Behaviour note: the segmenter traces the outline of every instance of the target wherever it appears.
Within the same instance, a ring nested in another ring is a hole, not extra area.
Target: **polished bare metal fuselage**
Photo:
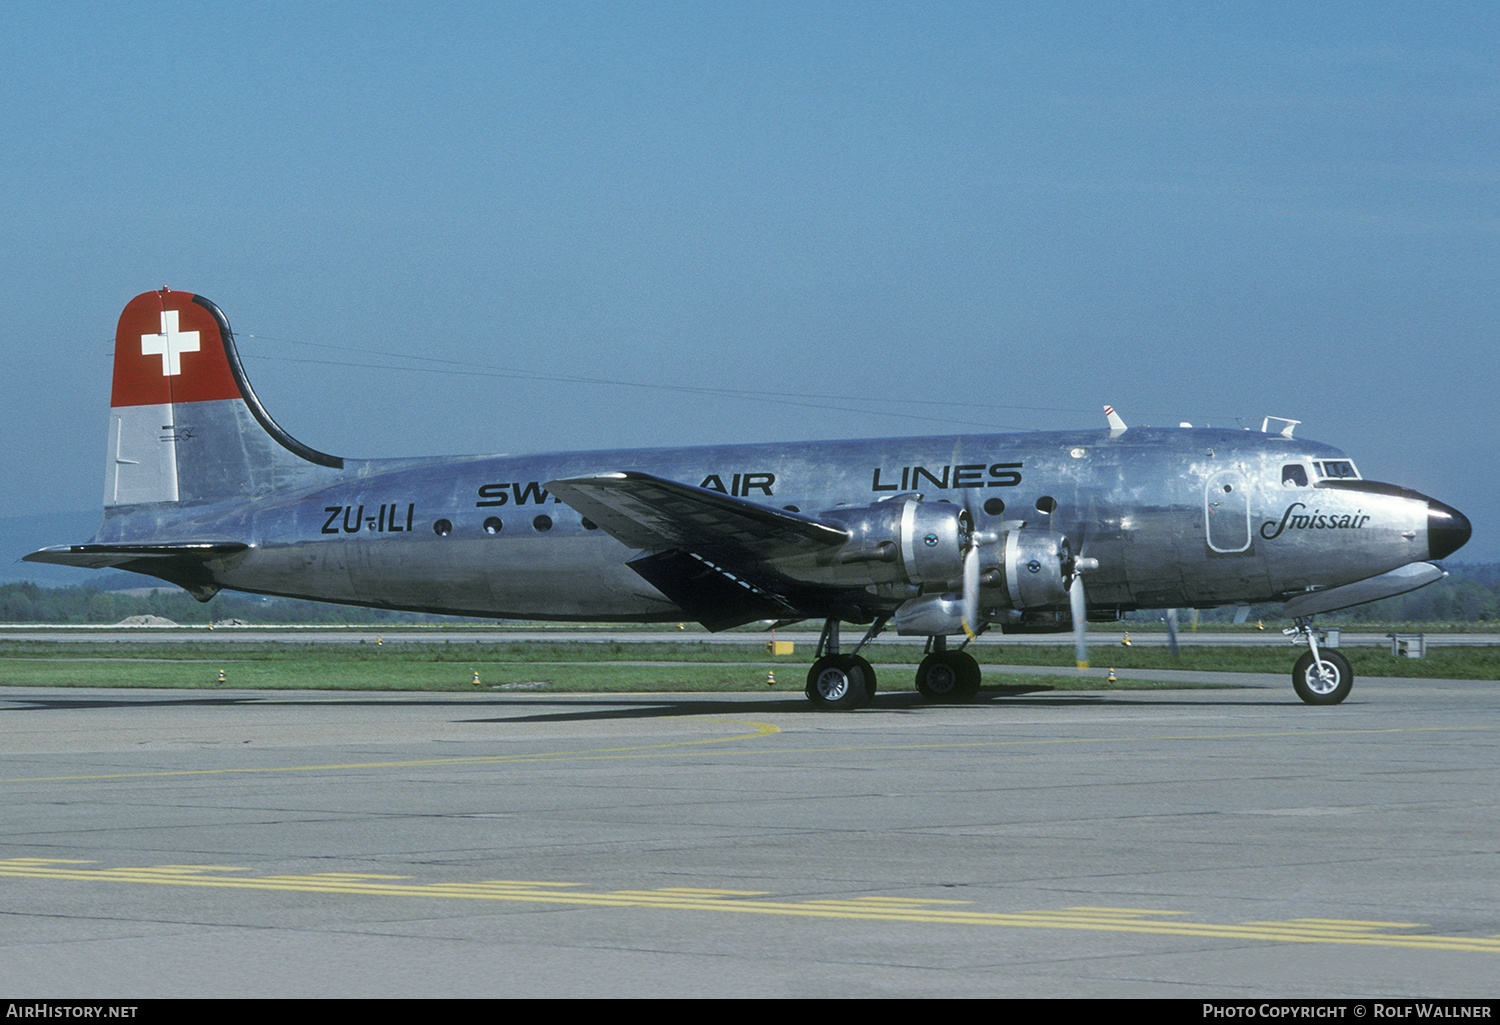
[[[210,565],[218,587],[388,608],[503,618],[643,621],[684,619],[682,610],[626,564],[639,553],[607,535],[545,489],[548,481],[619,471],[637,471],[815,517],[912,493],[967,509],[977,531],[1043,533],[1067,538],[1074,552],[1099,561],[1089,576],[1088,607],[1098,611],[1271,602],[1311,589],[1339,586],[1429,557],[1426,498],[1283,484],[1284,466],[1347,457],[1328,445],[1259,432],[1194,428],[1134,428],[1128,430],[1006,434],[410,460],[345,461],[340,470],[321,470],[293,486],[221,502],[175,503],[150,516],[139,505],[108,519],[95,541],[146,542],[165,537],[222,538],[248,542],[249,548]],[[1012,607],[1003,587],[991,586],[981,594],[987,614]],[[900,600],[871,593],[864,610],[871,616],[894,609]]]

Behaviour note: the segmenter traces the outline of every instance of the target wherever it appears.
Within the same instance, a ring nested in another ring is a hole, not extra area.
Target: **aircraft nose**
[[[1443,503],[1428,499],[1428,538],[1430,559],[1442,559],[1461,548],[1471,538],[1472,530],[1470,521],[1459,511]]]

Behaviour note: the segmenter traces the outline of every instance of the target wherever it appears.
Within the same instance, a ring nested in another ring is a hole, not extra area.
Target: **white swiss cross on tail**
[[[142,355],[161,355],[163,376],[176,376],[181,375],[180,354],[186,352],[196,352],[200,350],[199,331],[178,332],[178,310],[164,310],[161,314],[161,331],[157,334],[146,334],[141,336]]]

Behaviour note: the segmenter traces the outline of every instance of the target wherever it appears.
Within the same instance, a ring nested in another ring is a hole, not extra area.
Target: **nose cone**
[[[1471,538],[1472,530],[1470,521],[1459,511],[1438,501],[1428,499],[1428,538],[1430,559],[1442,559],[1461,548]]]

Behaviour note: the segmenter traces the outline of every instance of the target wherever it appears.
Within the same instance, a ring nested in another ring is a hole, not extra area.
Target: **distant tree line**
[[[105,583],[131,589],[135,594],[93,586],[47,587],[28,582],[0,585],[0,622],[20,624],[113,624],[134,616],[159,616],[187,626],[234,620],[255,624],[394,624],[471,622],[475,620],[222,592],[207,603],[200,603],[183,591],[165,584],[141,594],[141,578],[120,574]],[[1448,565],[1449,578],[1418,591],[1318,617],[1327,624],[1381,622],[1500,622],[1500,564]],[[1228,622],[1236,613],[1231,607],[1202,612],[1200,622]],[[1280,605],[1252,606],[1250,621],[1279,618]],[[1132,620],[1151,618],[1153,613],[1133,613]]]
[[[1500,622],[1500,564],[1448,565],[1449,578],[1414,592],[1325,616],[1328,621],[1364,622],[1379,621],[1406,622]]]
[[[1450,575],[1446,579],[1406,594],[1318,616],[1317,622],[1328,625],[1375,623],[1431,623],[1454,622],[1473,623],[1500,622],[1500,564],[1455,565],[1444,566]],[[1278,619],[1281,615],[1281,607],[1278,603],[1250,607],[1249,621]],[[1199,622],[1229,622],[1236,616],[1233,607],[1202,611]],[[1133,619],[1149,615],[1141,612]]]
[[[158,616],[183,625],[202,625],[236,620],[253,624],[404,624],[459,621],[454,618],[306,601],[222,592],[206,603],[200,603],[182,590],[165,584],[144,594],[106,591],[94,586],[45,587],[29,582],[0,585],[0,622],[22,624],[114,624],[133,616]]]

